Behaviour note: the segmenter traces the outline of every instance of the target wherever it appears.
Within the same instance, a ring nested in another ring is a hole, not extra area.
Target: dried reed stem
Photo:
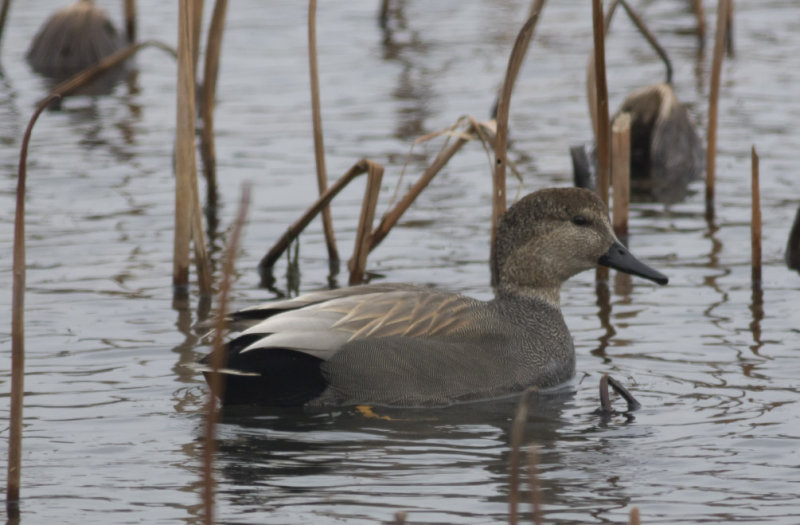
[[[379,24],[382,29],[386,29],[388,22],[389,15],[390,9],[390,0],[381,0],[381,4],[379,10],[378,21],[379,19]]]
[[[707,141],[706,176],[706,218],[714,218],[714,207],[717,141],[718,102],[721,73],[727,28],[727,16],[730,0],[719,0],[718,6],[716,31],[709,98]]]
[[[224,30],[227,7],[227,0],[216,0],[213,11],[207,39],[203,80],[203,87],[200,111],[201,118],[203,123],[201,133],[201,155],[203,159],[204,172],[207,183],[207,205],[214,208],[217,203],[217,192],[216,159],[214,129],[214,112],[216,97],[216,91],[222,40]]]
[[[4,0],[0,8],[0,42],[2,41],[2,37],[4,28],[7,18],[8,13],[10,6],[11,0]]]
[[[542,525],[543,521],[541,506],[541,501],[540,486],[538,478],[537,471],[539,460],[539,451],[537,446],[530,446],[528,450],[528,464],[529,484],[533,519],[534,525]]]
[[[191,22],[192,40],[192,60],[193,68],[192,70],[195,75],[198,69],[200,44],[200,39],[202,32],[202,20],[204,5],[204,0],[193,0],[193,5]],[[196,77],[193,78],[196,82]]]
[[[634,507],[630,509],[629,520],[629,524],[632,525],[641,525],[640,516],[639,510],[638,507]]]
[[[131,43],[136,40],[137,32],[137,25],[136,0],[124,0],[124,11],[126,34],[127,41]]]
[[[518,514],[520,471],[520,450],[524,432],[525,422],[527,418],[530,401],[534,394],[538,393],[537,387],[529,387],[523,394],[520,399],[512,425],[510,436],[510,446],[511,448],[509,457],[510,465],[509,496],[509,525],[516,525],[518,522]]]
[[[626,0],[614,0],[615,4],[617,2],[622,5],[631,20],[635,26],[648,42],[665,65],[666,73],[665,83],[671,83],[673,72],[671,62],[665,50],[660,44],[655,36],[649,29],[643,20],[638,14],[630,5]]]
[[[371,234],[384,168],[380,164],[367,160],[367,182],[355,241],[353,254],[351,259],[349,285],[359,284],[363,282],[367,258],[371,243]]]
[[[511,96],[515,81],[525,56],[539,16],[539,10],[530,16],[520,30],[515,41],[509,60],[503,85],[498,102],[497,117],[497,127],[495,145],[495,162],[493,178],[492,215],[491,247],[493,253],[497,226],[500,216],[506,211],[506,188],[505,179],[506,175],[508,123]]]
[[[260,262],[259,267],[262,277],[266,275],[290,244],[321,211],[326,206],[330,203],[332,199],[358,175],[368,172],[371,162],[366,159],[362,159],[354,165],[341,177],[323,193],[311,207],[293,224],[286,231],[270,249]]]
[[[703,0],[692,0],[692,5],[695,16],[697,23],[696,29],[699,43],[700,47],[704,47],[705,41],[705,36],[706,28],[704,11],[703,4]]]
[[[621,239],[627,238],[628,232],[628,222],[630,195],[630,114],[626,112],[619,115],[615,120],[612,127],[612,157],[613,195],[613,225],[615,233]]]
[[[751,179],[752,191],[751,226],[751,258],[752,272],[751,270],[752,283],[754,287],[760,287],[762,279],[762,226],[760,200],[759,167],[759,158],[754,144],[751,150]]]
[[[153,40],[152,40],[129,45],[104,58],[97,64],[77,73],[53,87],[49,94],[57,94],[62,96],[66,96],[110,69],[120,64],[142,49],[149,47],[155,47],[169,53],[173,58],[177,58],[177,52],[171,47],[161,42]]]
[[[729,4],[726,19],[726,48],[727,56],[731,58],[735,57],[734,36],[734,17],[735,7],[734,0],[729,0]]]
[[[593,0],[594,66],[596,94],[597,136],[596,134],[598,165],[598,191],[603,202],[608,205],[609,195],[610,155],[609,135],[610,125],[608,98],[605,63],[604,32],[604,26],[602,0]]]
[[[193,64],[193,22],[195,18],[194,8],[197,2],[190,0],[181,0],[179,5],[178,74],[175,161],[176,177],[175,224],[173,282],[176,296],[184,296],[187,292],[189,268],[189,251],[192,238],[194,242],[199,287],[202,294],[207,295],[211,294],[211,281],[198,193],[194,135],[195,131],[195,80]]]
[[[26,170],[28,148],[33,128],[39,116],[48,105],[61,96],[54,94],[42,101],[30,119],[22,141],[19,161],[14,230],[13,263],[12,308],[11,375],[10,410],[6,505],[7,516],[13,520],[19,518],[19,501],[21,473],[21,462],[24,388],[24,298],[26,275],[25,228],[25,214]]]
[[[607,206],[609,198],[609,183],[611,163],[610,152],[610,132],[608,95],[606,78],[604,36],[604,24],[602,0],[592,0],[594,46],[594,82],[596,90],[596,103],[595,112],[597,125],[595,130],[596,134],[597,154],[597,190],[601,199]],[[596,280],[603,281],[608,280],[609,270],[604,267],[598,267],[596,271]]]
[[[227,355],[224,350],[223,335],[225,328],[225,321],[234,271],[234,264],[242,231],[246,218],[250,200],[250,184],[245,184],[242,189],[238,212],[229,241],[222,270],[222,277],[213,342],[213,349],[210,359],[211,371],[209,375],[209,395],[206,407],[206,416],[204,452],[203,459],[203,490],[202,494],[204,513],[204,523],[211,525],[214,521],[214,493],[213,458],[215,451],[215,428],[218,417],[218,410],[215,393],[222,393],[222,377],[217,370],[224,368]]]
[[[319,195],[323,194],[327,188],[327,178],[325,161],[323,136],[321,116],[316,37],[316,0],[309,0],[308,23],[308,39],[311,97],[314,147]],[[338,273],[339,257],[336,245],[330,206],[325,206],[322,211],[323,226],[329,258],[329,262],[332,274]]]

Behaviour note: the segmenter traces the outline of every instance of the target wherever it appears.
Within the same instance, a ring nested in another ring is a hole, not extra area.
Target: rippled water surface
[[[547,523],[625,523],[630,507],[639,506],[645,523],[724,522],[794,524],[800,522],[800,276],[783,265],[783,249],[800,197],[797,169],[800,111],[800,8],[794,0],[736,2],[736,57],[724,62],[721,90],[716,221],[705,221],[702,181],[677,205],[635,204],[631,213],[631,250],[672,278],[668,287],[612,277],[608,299],[597,293],[591,271],[572,279],[561,292],[564,314],[575,340],[579,373],[568,390],[534,399],[524,442],[539,446],[542,499]],[[165,53],[148,49],[136,57],[137,71],[105,98],[73,98],[43,115],[32,135],[27,203],[26,389],[21,519],[26,523],[199,523],[204,382],[184,366],[208,351],[199,340],[202,310],[173,308],[171,284],[175,65]],[[391,420],[368,418],[353,410],[311,414],[291,412],[227,416],[219,430],[219,519],[227,523],[378,523],[405,509],[412,523],[501,523],[507,520],[509,431],[514,399],[445,409],[383,411]],[[319,65],[328,171],[333,179],[364,156],[386,165],[379,215],[387,207],[414,138],[450,126],[460,115],[487,117],[527,1],[398,1],[388,32],[379,28],[375,1],[321,3],[318,15]],[[268,247],[313,199],[316,192],[306,54],[306,2],[231,2],[223,51],[217,119],[221,204],[218,226],[210,232],[212,254],[218,263],[243,181],[253,181],[253,203],[238,262],[233,307],[244,307],[275,296],[258,286],[257,263]],[[548,4],[512,99],[510,155],[524,175],[521,191],[572,184],[568,146],[590,140],[583,74],[590,46],[590,1],[568,0]],[[489,162],[480,145],[470,143],[454,158],[369,259],[368,268],[389,280],[431,283],[483,298],[488,296]],[[24,62],[25,51],[40,23],[62,2],[14,2],[3,39],[0,86],[0,276],[2,309],[10,320],[11,252],[17,155],[24,125],[47,86]],[[698,54],[689,3],[681,0],[635,1],[673,58],[676,91],[705,135],[710,51]],[[662,79],[662,67],[625,18],[617,17],[606,48],[612,109],[629,91]],[[750,145],[761,152],[764,255],[763,303],[750,286]],[[644,407],[632,419],[594,416],[600,374],[608,372],[630,387]],[[320,226],[315,222],[300,242],[300,292],[329,286],[328,267]],[[140,37],[176,42],[176,2],[140,1]],[[337,199],[333,216],[343,257],[350,253],[363,189],[360,180]],[[0,332],[0,418],[8,420],[9,322]],[[406,188],[433,158],[440,144],[416,145],[401,183]],[[276,267],[277,288],[288,290],[284,260]],[[0,423],[0,456],[6,457],[8,426]],[[707,22],[713,28],[714,6],[706,1]],[[121,6],[110,1],[106,6],[119,21]]]

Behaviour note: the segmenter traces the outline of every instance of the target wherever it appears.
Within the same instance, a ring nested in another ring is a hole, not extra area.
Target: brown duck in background
[[[630,167],[630,181],[631,199],[638,201],[657,201],[669,204],[683,200],[689,193],[689,185],[692,181],[700,179],[705,168],[705,152],[702,141],[695,128],[686,109],[678,100],[672,86],[672,65],[666,51],[658,42],[643,20],[625,0],[612,0],[608,7],[606,26],[607,32],[617,5],[621,5],[633,23],[665,64],[665,81],[638,90],[628,95],[612,118],[611,126],[623,112],[629,113],[631,119],[630,140],[631,144]],[[575,186],[596,189],[596,161],[595,144],[581,144],[570,148]],[[592,126],[595,136],[597,127],[594,61],[590,60],[587,69],[587,90]]]
[[[126,43],[125,38],[119,34],[105,11],[95,6],[93,2],[88,0],[81,0],[55,13],[44,23],[35,37],[27,53],[27,59],[33,70],[42,75],[58,82],[97,64],[104,58],[121,49]],[[113,70],[94,82],[91,88],[86,88],[77,94],[107,94],[124,71],[124,66]]]
[[[562,283],[575,274],[601,264],[666,285],[668,278],[635,259],[613,234],[607,209],[594,192],[576,187],[535,191],[514,204],[500,219],[491,268],[496,285],[496,298],[485,302],[461,295],[405,284],[376,284],[312,293],[288,300],[268,303],[238,312],[232,317],[251,325],[226,345],[225,392],[217,392],[225,405],[305,405],[316,406],[365,404],[407,406],[441,406],[463,401],[492,398],[519,392],[529,386],[552,387],[567,381],[575,372],[575,355],[572,339],[559,308],[559,294]]]
[[[690,182],[701,179],[704,170],[705,152],[702,142],[684,106],[679,103],[670,84],[664,83],[646,87],[630,94],[624,101],[612,119],[612,124],[625,111],[631,116],[631,145],[630,168],[632,197],[640,201],[654,200],[659,202],[672,203],[682,201],[688,194]],[[575,185],[592,189],[596,188],[596,161],[593,144],[590,148],[580,145],[571,148]]]

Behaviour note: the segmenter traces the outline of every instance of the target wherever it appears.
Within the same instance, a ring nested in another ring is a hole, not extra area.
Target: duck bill
[[[661,285],[668,284],[668,278],[661,273],[643,263],[633,256],[623,244],[616,240],[606,253],[598,259],[598,263],[623,272],[641,277],[655,282]]]

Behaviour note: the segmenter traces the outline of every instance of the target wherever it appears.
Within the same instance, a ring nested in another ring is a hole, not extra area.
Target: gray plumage
[[[496,397],[520,391],[529,386],[552,387],[567,380],[574,374],[575,358],[573,343],[558,306],[561,283],[578,272],[595,267],[600,262],[664,283],[666,278],[634,259],[614,237],[605,207],[592,191],[574,188],[542,190],[526,196],[508,210],[500,220],[492,265],[497,297],[486,302],[456,294],[405,284],[376,284],[313,293],[293,299],[264,304],[233,314],[246,328],[227,345],[226,391],[219,393],[226,404],[293,405],[337,405],[368,404],[414,406],[444,405],[464,401]]]

